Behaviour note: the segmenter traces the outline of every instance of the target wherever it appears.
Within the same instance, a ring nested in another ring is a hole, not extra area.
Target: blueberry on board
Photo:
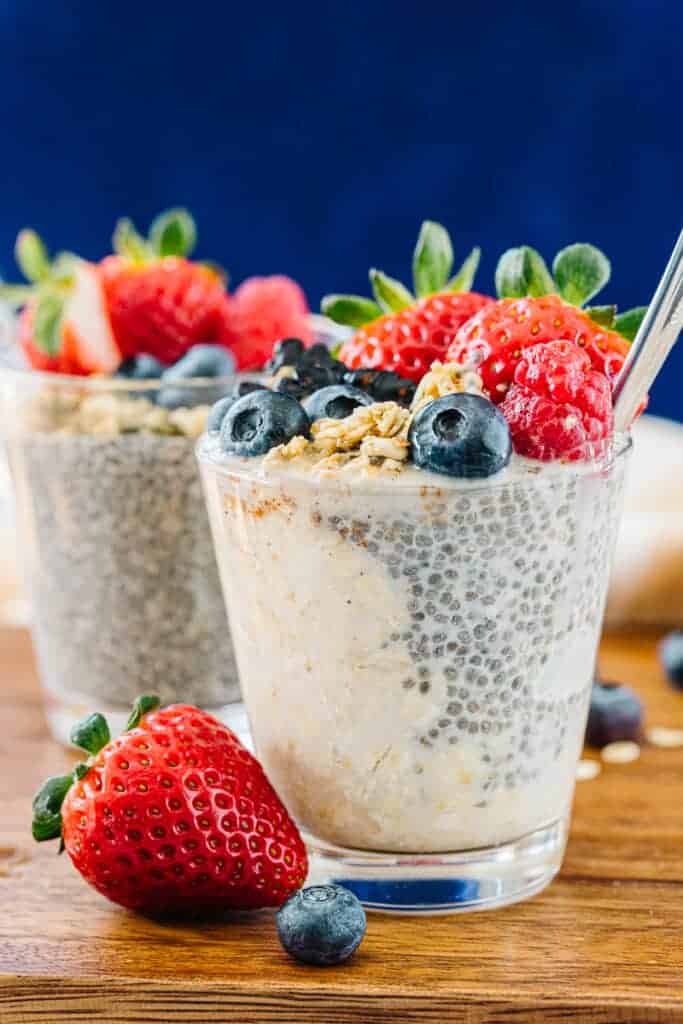
[[[265,368],[266,372],[273,374],[285,366],[296,366],[304,350],[304,344],[302,340],[297,338],[283,338],[276,343],[273,349],[271,357]]]
[[[455,477],[470,478],[485,478],[502,470],[509,461],[512,449],[508,425],[503,415],[493,403],[481,396],[465,393],[455,393],[437,399],[424,406],[414,418],[409,431],[413,462],[419,467]]]
[[[593,684],[585,737],[585,741],[589,746],[601,748],[612,742],[638,739],[641,731],[643,708],[641,701],[633,690],[622,684],[596,680]]]
[[[116,372],[116,377],[124,377],[131,380],[142,380],[157,379],[161,378],[165,370],[165,366],[156,357],[145,354],[141,354],[127,360],[121,364]]]
[[[662,641],[659,650],[661,662],[669,680],[676,689],[683,690],[683,632],[679,631],[670,632]]]
[[[279,910],[276,917],[278,935],[285,950],[296,960],[312,965],[335,965],[346,961],[358,947],[364,936],[366,928],[366,916],[361,904],[355,895],[339,885],[316,885],[297,891]]]
[[[328,386],[316,391],[302,402],[303,406],[311,422],[324,418],[337,419],[342,419],[348,416],[358,407],[372,404],[372,400],[369,395],[357,388],[342,384]]]
[[[285,443],[298,435],[308,436],[310,425],[309,418],[299,403],[293,398],[284,394],[267,390],[256,390],[236,400],[225,413],[220,430],[221,447],[227,453],[245,456],[256,456],[264,454],[277,445]]]

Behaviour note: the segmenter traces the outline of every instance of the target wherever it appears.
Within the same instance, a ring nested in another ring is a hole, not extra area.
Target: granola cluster
[[[430,370],[422,379],[417,388],[411,407],[414,413],[430,402],[441,397],[457,392],[464,392],[476,394],[483,394],[483,386],[481,377],[475,370],[455,362],[443,363],[436,361],[432,365]]]
[[[296,459],[305,459],[311,471],[322,475],[341,470],[352,470],[371,475],[379,471],[398,472],[408,457],[409,444],[407,439],[410,411],[392,401],[359,407],[343,419],[322,419],[312,423],[310,440],[300,436],[294,438],[287,444],[272,449],[265,458],[266,465]]]
[[[353,413],[342,419],[323,419],[312,423],[310,440],[299,435],[286,444],[275,447],[265,456],[264,465],[275,465],[296,460],[318,475],[334,474],[340,471],[358,472],[362,475],[374,475],[379,472],[398,473],[409,460],[408,434],[411,422],[417,412],[434,399],[457,392],[482,393],[481,379],[476,372],[457,363],[442,364],[435,362],[418,387],[410,410],[392,401],[357,407]]]
[[[115,436],[126,433],[140,433],[197,438],[205,430],[209,409],[208,405],[170,410],[159,406],[143,396],[135,397],[110,393],[94,394],[85,394],[75,391],[68,394],[47,390],[37,398],[30,411],[30,424],[33,429],[43,432],[86,435]]]

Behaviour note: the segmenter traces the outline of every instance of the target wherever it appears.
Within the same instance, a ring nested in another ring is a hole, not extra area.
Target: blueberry
[[[308,964],[321,965],[335,965],[346,961],[358,947],[364,936],[366,928],[366,915],[360,902],[354,894],[339,885],[317,885],[297,891],[279,910],[276,917],[278,935],[284,948],[294,959]]]
[[[207,431],[210,433],[219,433],[222,425],[223,420],[229,408],[240,398],[255,391],[264,390],[268,390],[264,385],[258,382],[249,380],[241,380],[236,382],[231,394],[225,396],[214,404],[209,413],[207,421]]]
[[[315,392],[303,402],[303,407],[312,422],[322,418],[342,419],[348,416],[358,407],[372,404],[372,400],[369,395],[357,388],[342,384],[325,387]]]
[[[312,394],[319,389],[336,384],[338,379],[336,374],[330,367],[320,366],[311,366],[298,369],[296,377],[286,377],[279,380],[276,386],[277,391],[300,400]]]
[[[266,372],[273,374],[285,366],[296,366],[304,350],[304,344],[302,340],[297,338],[286,338],[277,342],[273,349],[271,357],[265,368]]]
[[[676,689],[683,690],[683,632],[675,631],[668,634],[660,644],[659,653],[662,664],[670,682]]]
[[[230,376],[234,374],[236,366],[234,357],[226,348],[215,344],[199,344],[192,347],[174,364],[163,373],[163,380],[181,380],[202,377],[211,378],[215,377]]]
[[[199,378],[220,378],[233,375],[235,371],[235,359],[228,350],[218,345],[205,344],[193,346],[175,363],[163,372],[162,382],[184,381]],[[164,387],[159,393],[157,400],[158,404],[169,409],[215,402],[225,393],[225,388],[219,385],[214,388],[184,388]]]
[[[233,398],[238,398],[257,390],[267,390],[266,385],[252,380],[244,379],[237,381],[233,389],[232,394]]]
[[[287,442],[296,435],[308,435],[310,422],[301,405],[292,397],[267,390],[256,390],[236,400],[225,413],[220,431],[221,446],[225,452],[246,456],[255,456],[264,454],[277,445]]]
[[[603,682],[596,679],[593,685],[585,738],[587,744],[597,748],[601,748],[612,742],[627,740],[637,740],[640,734],[643,714],[643,707],[641,701],[633,690],[623,684]]]
[[[493,403],[481,396],[465,393],[456,393],[436,399],[422,408],[414,418],[409,433],[414,463],[420,467],[456,477],[479,478],[488,477],[504,468],[510,459],[511,443],[508,425],[503,415]]]
[[[157,379],[161,378],[165,370],[165,366],[157,359],[152,355],[142,354],[135,357],[130,358],[120,365],[116,373],[116,376],[134,380],[140,380]]]
[[[382,402],[394,401],[402,405],[409,406],[415,394],[416,384],[412,381],[402,378],[392,371],[365,369],[359,370],[347,370],[343,377],[344,382],[367,392],[375,401]]]

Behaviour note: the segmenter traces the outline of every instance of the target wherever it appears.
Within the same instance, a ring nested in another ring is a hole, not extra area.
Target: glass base
[[[556,875],[561,865],[567,840],[568,818],[563,818],[511,842],[498,846],[454,853],[424,854],[375,853],[338,847],[304,833],[311,861],[307,884],[332,882],[350,889],[368,910],[398,914],[443,914],[499,908],[529,898],[544,889]]]
[[[112,737],[124,732],[131,708],[124,709],[102,706],[102,702],[94,699],[88,704],[84,703],[84,698],[75,698],[72,702],[48,692],[45,697],[45,712],[51,734],[59,743],[71,748],[70,733],[74,724],[84,718],[94,710],[101,712],[107,719]],[[253,752],[253,743],[245,707],[243,701],[235,701],[216,708],[205,709],[228,726],[237,736],[246,748]]]

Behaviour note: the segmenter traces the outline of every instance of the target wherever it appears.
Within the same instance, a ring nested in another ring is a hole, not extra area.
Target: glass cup
[[[314,478],[291,470],[264,474],[259,461],[221,456],[213,439],[204,436],[197,449],[246,706],[257,752],[275,787],[304,830],[311,853],[313,878],[336,881],[352,889],[367,906],[390,911],[431,913],[502,906],[541,891],[558,872],[564,854],[578,758],[581,751],[630,440],[619,437],[612,456],[602,464],[544,464],[518,460],[491,481],[465,481],[414,472],[387,479]]]
[[[183,381],[162,387],[160,382],[93,377],[81,378],[7,368],[0,370],[1,432],[14,484],[20,555],[31,606],[32,628],[50,727],[56,738],[66,743],[73,723],[95,709],[108,715],[113,731],[123,728],[133,700],[141,693],[157,693],[164,702],[184,701],[205,707],[243,734],[246,726],[237,673],[193,448],[210,404],[233,385],[234,379]]]

